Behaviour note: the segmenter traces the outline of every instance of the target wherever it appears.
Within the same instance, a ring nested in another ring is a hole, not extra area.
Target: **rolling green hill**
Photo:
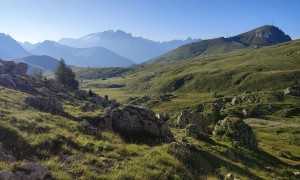
[[[273,26],[266,25],[261,27],[260,27],[233,37],[225,38],[224,37],[202,41],[185,45],[178,48],[167,53],[152,59],[146,63],[154,63],[176,61],[190,59],[194,58],[198,56],[214,55],[224,53],[235,51],[247,48],[251,46],[267,46],[288,41],[292,39],[278,28]]]

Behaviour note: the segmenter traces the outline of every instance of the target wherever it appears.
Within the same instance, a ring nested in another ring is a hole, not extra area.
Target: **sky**
[[[62,38],[78,38],[94,32],[101,32],[107,30],[122,30],[132,34],[133,36],[142,37],[157,41],[166,41],[176,39],[185,39],[188,37],[206,39],[218,37],[234,36],[238,34],[266,24],[277,26],[294,39],[300,38],[300,0],[0,0],[0,32],[8,34],[18,41],[40,42],[46,40],[58,40]]]

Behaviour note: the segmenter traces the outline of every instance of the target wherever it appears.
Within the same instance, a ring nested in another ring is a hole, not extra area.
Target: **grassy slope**
[[[28,94],[5,88],[1,88],[0,95],[1,99],[0,108],[0,140],[6,149],[12,150],[14,156],[18,158],[18,163],[26,162],[31,155],[39,156],[38,162],[49,167],[56,179],[72,179],[76,178],[87,179],[200,179],[202,170],[200,163],[202,158],[208,159],[211,164],[213,169],[217,169],[223,174],[230,172],[242,179],[248,177],[256,179],[267,179],[271,178],[274,171],[278,177],[289,177],[291,172],[295,170],[292,165],[297,163],[297,161],[283,158],[282,160],[275,156],[271,155],[272,151],[266,148],[266,152],[262,151],[254,152],[244,149],[232,149],[230,145],[224,142],[215,139],[211,141],[199,141],[186,137],[183,130],[177,129],[172,129],[177,141],[184,138],[186,143],[193,147],[190,154],[166,144],[151,146],[140,144],[125,143],[118,135],[110,132],[102,132],[95,136],[85,134],[78,130],[76,119],[87,118],[95,119],[103,114],[101,111],[90,113],[85,113],[68,103],[63,104],[67,111],[72,117],[71,119],[38,111],[27,107],[24,103],[24,99]],[[234,152],[236,156],[235,160],[229,158],[225,153],[229,149]],[[0,169],[10,170],[13,165],[7,165],[0,162]],[[62,155],[77,155],[67,161],[63,161]],[[268,142],[262,138],[259,146],[263,146]],[[215,179],[214,175],[210,175],[205,178]],[[292,151],[294,157],[300,156]],[[287,132],[280,132],[285,135]]]

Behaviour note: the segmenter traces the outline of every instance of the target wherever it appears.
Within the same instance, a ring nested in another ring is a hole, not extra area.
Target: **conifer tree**
[[[55,74],[55,79],[66,87],[67,89],[72,90],[77,90],[79,85],[79,82],[75,79],[75,75],[71,68],[67,66],[64,60],[62,58],[58,64]]]

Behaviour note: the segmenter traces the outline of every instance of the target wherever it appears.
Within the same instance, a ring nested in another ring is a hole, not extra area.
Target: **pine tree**
[[[66,87],[67,89],[72,90],[77,90],[79,85],[79,82],[75,79],[75,75],[71,68],[67,66],[64,60],[62,58],[58,64],[55,74],[55,79]]]

